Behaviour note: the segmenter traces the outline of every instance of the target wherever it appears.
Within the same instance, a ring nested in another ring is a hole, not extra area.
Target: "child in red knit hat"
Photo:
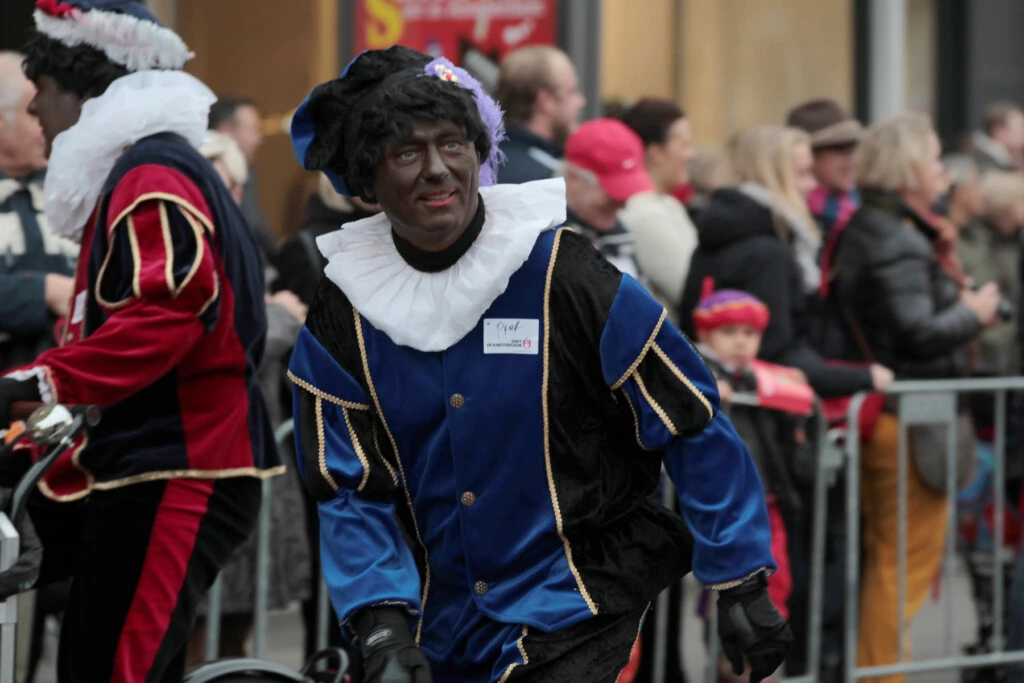
[[[699,343],[697,348],[717,380],[723,405],[754,458],[765,489],[772,532],[772,551],[779,568],[769,579],[768,593],[776,608],[788,618],[787,602],[792,588],[792,577],[788,557],[786,530],[782,514],[799,511],[800,502],[786,461],[792,447],[801,437],[790,415],[738,401],[740,394],[754,398],[757,394],[757,381],[752,366],[757,357],[762,337],[770,319],[768,307],[753,295],[737,290],[722,290],[710,293],[706,285],[705,293],[693,315]],[[722,657],[719,668],[719,681],[738,681],[746,679],[735,677],[727,661]]]

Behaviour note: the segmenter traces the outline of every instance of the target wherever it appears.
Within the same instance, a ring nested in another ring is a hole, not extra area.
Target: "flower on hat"
[[[459,79],[451,69],[442,64],[436,64],[434,68],[436,73],[440,79],[449,82],[458,83]]]

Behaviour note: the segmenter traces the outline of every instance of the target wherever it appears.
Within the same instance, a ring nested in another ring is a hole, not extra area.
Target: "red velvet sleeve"
[[[104,261],[89,294],[109,317],[85,339],[42,353],[33,365],[48,377],[53,400],[71,404],[108,405],[128,398],[175,368],[199,342],[210,325],[209,315],[220,294],[218,271],[211,238],[213,228],[205,201],[191,182],[168,168],[143,166],[132,171],[118,185],[111,200]]]

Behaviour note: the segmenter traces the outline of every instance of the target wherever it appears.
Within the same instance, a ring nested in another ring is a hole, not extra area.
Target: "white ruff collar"
[[[562,178],[519,184],[479,188],[485,207],[485,222],[478,237],[463,256],[449,269],[434,273],[421,272],[406,263],[394,245],[390,222],[384,213],[345,225],[343,229],[321,236],[316,242],[328,262],[325,275],[340,288],[363,317],[397,344],[428,352],[443,351],[454,345],[474,328],[483,314],[505,290],[511,277],[527,260],[540,234],[563,223],[566,216],[565,184]]]
[[[111,169],[126,148],[146,137],[162,132],[177,133],[198,148],[206,131],[208,112],[216,97],[202,82],[182,71],[138,71],[115,80],[103,94],[84,103],[79,121],[53,141],[44,187],[46,217],[53,233],[79,242],[85,225],[95,207]]]

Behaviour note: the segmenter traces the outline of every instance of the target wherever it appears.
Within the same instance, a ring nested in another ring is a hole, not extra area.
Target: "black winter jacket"
[[[346,223],[353,222],[372,215],[353,205],[348,213],[329,207],[318,194],[314,193],[309,200],[306,215],[300,230],[283,245],[278,256],[278,276],[271,288],[273,292],[288,290],[293,292],[307,306],[311,304],[318,284],[322,278],[327,261],[319,253],[315,244],[316,238],[339,229]]]
[[[938,234],[926,221],[894,196],[875,192],[864,192],[862,207],[851,219],[838,244],[834,263],[837,269],[835,293],[840,305],[846,307],[861,331],[870,352],[876,361],[892,368],[898,378],[947,378],[961,376],[967,373],[967,344],[982,330],[977,315],[959,300],[960,288],[942,268],[934,256],[933,243]]]
[[[844,396],[872,388],[871,376],[867,369],[829,366],[807,341],[807,300],[800,271],[790,247],[779,239],[771,210],[734,188],[718,190],[697,221],[699,245],[693,256],[681,305],[679,318],[684,331],[693,336],[692,313],[699,300],[703,282],[706,277],[714,277],[715,289],[738,289],[756,296],[766,304],[770,312],[770,320],[762,341],[759,357],[769,362],[795,367],[803,371],[817,394],[824,397]]]

